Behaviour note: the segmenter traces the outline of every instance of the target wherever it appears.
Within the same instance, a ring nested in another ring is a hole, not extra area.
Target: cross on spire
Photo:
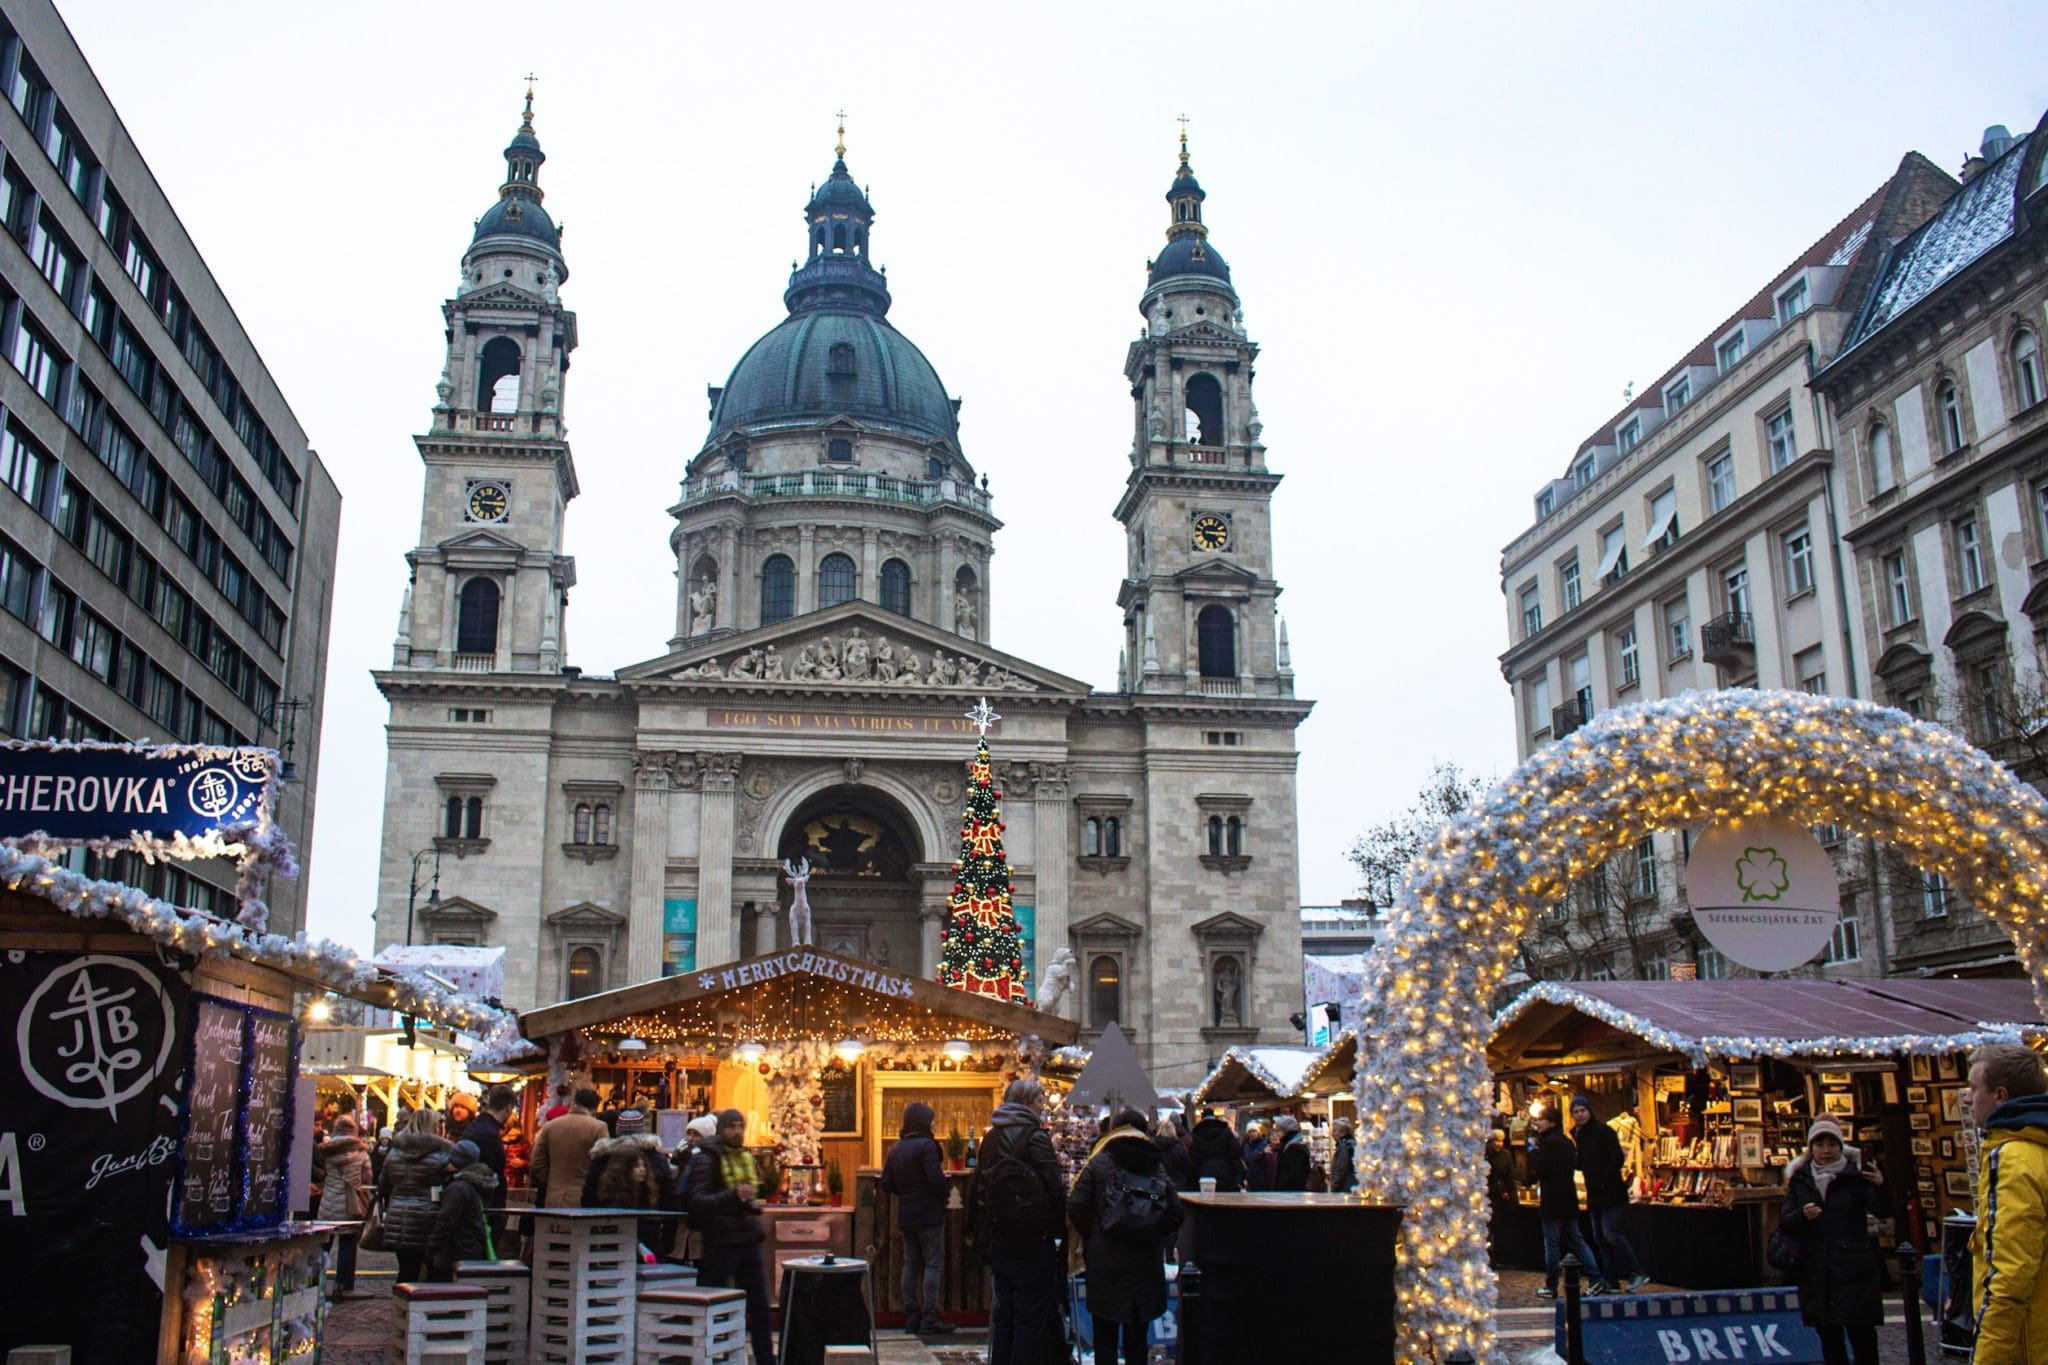
[[[842,109],[835,114],[838,120],[837,135],[837,142],[835,148],[835,153],[838,158],[843,160],[846,150],[844,141],[846,112]]]
[[[1189,117],[1183,114],[1176,119],[1180,125],[1180,143],[1179,160],[1182,167],[1187,167],[1189,163],[1187,128]]]
[[[527,84],[525,95],[524,121],[530,125],[533,115],[534,84],[538,79],[536,74],[529,72],[524,78]]]

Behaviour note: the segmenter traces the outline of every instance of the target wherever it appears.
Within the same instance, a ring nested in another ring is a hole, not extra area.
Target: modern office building
[[[9,240],[0,252],[0,578],[0,733],[30,738],[289,744],[294,770],[278,815],[305,855],[311,834],[339,492],[64,23],[48,0],[0,0],[0,221]],[[93,862],[96,870],[180,903],[232,915],[232,869],[207,865],[147,866],[127,855]],[[272,887],[272,928],[289,933],[303,923],[303,880]]]

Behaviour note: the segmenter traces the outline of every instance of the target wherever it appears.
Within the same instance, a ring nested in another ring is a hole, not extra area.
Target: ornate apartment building
[[[308,874],[340,494],[55,8],[45,0],[0,0],[0,226],[0,462],[0,735],[29,738],[262,744],[283,748],[294,771],[280,798],[279,821],[297,842]],[[232,866],[147,864],[133,854],[104,858],[78,853],[80,866],[172,901],[232,917]],[[288,934],[304,925],[303,878],[270,888],[271,929]]]
[[[1127,570],[1113,594],[1127,630],[1118,690],[1108,694],[991,646],[996,520],[989,491],[960,442],[957,407],[922,351],[889,323],[890,282],[872,263],[875,210],[840,156],[803,209],[806,254],[782,293],[785,314],[710,392],[710,427],[700,447],[680,453],[670,541],[679,580],[655,656],[600,677],[569,664],[566,511],[580,484],[561,421],[578,324],[561,297],[570,270],[542,196],[530,100],[497,201],[477,223],[447,316],[448,355],[430,428],[417,442],[427,472],[420,535],[390,667],[376,676],[392,707],[377,942],[420,940],[507,946],[508,1003],[524,1007],[764,952],[788,941],[781,860],[808,856],[817,941],[832,952],[933,973],[975,732],[961,714],[984,693],[1004,716],[990,738],[1003,788],[1019,917],[1037,970],[1071,946],[1083,980],[1061,1008],[1091,1030],[1119,1020],[1153,1064],[1191,1070],[1236,1041],[1286,1041],[1301,1000],[1294,731],[1312,704],[1295,698],[1273,567],[1270,470],[1251,393],[1256,353],[1184,151],[1169,193],[1170,225],[1139,302],[1145,326],[1125,357],[1134,410],[1127,488],[1114,511],[1127,536]]]

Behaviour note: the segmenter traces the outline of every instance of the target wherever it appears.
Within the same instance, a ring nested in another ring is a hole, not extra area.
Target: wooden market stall
[[[664,1147],[680,1146],[686,1121],[700,1113],[739,1108],[747,1117],[747,1144],[772,1166],[766,1222],[770,1289],[780,1284],[782,1262],[826,1250],[860,1256],[872,1245],[877,1307],[885,1317],[897,1312],[899,1245],[888,1196],[878,1188],[879,1167],[896,1138],[907,1103],[929,1103],[952,1178],[965,1182],[969,1147],[976,1146],[1008,1080],[1029,1070],[1044,1048],[1074,1043],[1079,1031],[1075,1022],[811,948],[799,947],[546,1006],[523,1015],[521,1027],[551,1060],[551,1083],[568,1080],[651,1105]],[[970,1316],[986,1311],[984,1276],[967,1273],[965,1198],[949,1200],[945,1312]]]
[[[1770,1281],[1763,1253],[1783,1198],[1784,1166],[1804,1149],[1806,1128],[1819,1113],[1836,1117],[1850,1141],[1887,1172],[1896,1202],[1894,1226],[1921,1246],[1944,1215],[1970,1204],[1973,1136],[1963,1099],[1968,1049],[1988,1041],[2040,1040],[2045,1030],[2028,983],[2019,980],[1761,980],[1539,983],[1499,1013],[1488,1053],[1496,1084],[1496,1111],[1527,1176],[1520,1145],[1526,1117],[1536,1104],[1566,1109],[1573,1094],[1591,1098],[1596,1117],[1614,1126],[1630,1159],[1633,1198],[1623,1228],[1648,1273],[1658,1282],[1693,1289],[1728,1288]],[[1534,1187],[1526,1187],[1521,1204],[1495,1210],[1495,1253],[1524,1269],[1541,1267]]]
[[[1240,1129],[1258,1116],[1285,1111],[1295,1115],[1308,1131],[1313,1160],[1327,1168],[1334,1142],[1332,1122],[1338,1118],[1355,1119],[1356,1102],[1351,1090],[1357,1060],[1357,1034],[1346,1029],[1318,1048],[1273,1046],[1233,1047],[1189,1094],[1189,1111],[1220,1110]]]

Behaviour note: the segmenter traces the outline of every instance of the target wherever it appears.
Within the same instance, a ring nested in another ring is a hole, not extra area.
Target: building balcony
[[[1749,613],[1731,611],[1704,623],[1701,628],[1701,656],[1703,661],[1720,668],[1740,671],[1754,664],[1755,642],[1753,620]]]
[[[1551,729],[1553,739],[1561,739],[1592,720],[1593,709],[1589,701],[1574,697],[1563,705],[1553,708]]]
[[[1211,697],[1237,697],[1241,695],[1241,679],[1234,677],[1202,677],[1197,680],[1199,695]]]
[[[453,672],[488,673],[495,670],[496,655],[487,653],[458,653],[453,656],[451,665]]]
[[[790,497],[848,497],[918,506],[956,504],[988,516],[991,495],[969,483],[951,479],[926,480],[897,478],[863,470],[812,469],[786,473],[746,474],[730,469],[684,482],[682,501],[686,504],[721,496],[736,496],[750,500]]]

